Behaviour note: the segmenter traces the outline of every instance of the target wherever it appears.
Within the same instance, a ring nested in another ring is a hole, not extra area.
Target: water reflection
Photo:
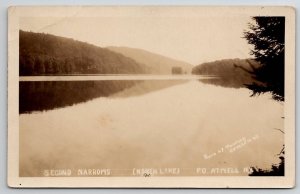
[[[78,176],[76,173],[78,169],[108,169],[159,168],[170,168],[177,167],[182,169],[213,168],[230,168],[235,167],[241,169],[239,175],[245,175],[243,169],[250,166],[257,166],[264,169],[279,162],[277,155],[280,151],[284,142],[284,135],[276,129],[284,129],[283,110],[283,105],[271,99],[269,95],[265,94],[254,98],[249,97],[249,90],[244,88],[236,89],[215,86],[201,83],[197,80],[191,80],[183,82],[158,80],[137,82],[119,81],[75,82],[21,83],[22,104],[26,106],[26,102],[32,103],[27,108],[42,110],[41,107],[50,109],[68,104],[83,102],[94,97],[94,100],[78,105],[35,114],[20,114],[19,120],[20,176],[43,176],[44,169],[74,169],[72,176]],[[258,138],[246,144],[232,152],[226,150],[226,145],[238,145],[234,142],[255,137]],[[127,171],[120,171],[120,174],[111,174],[111,176],[127,175],[132,176],[132,170]],[[224,151],[212,157],[207,157],[216,152],[224,146]],[[210,174],[225,176],[232,174]],[[189,171],[187,176],[196,175]],[[195,174],[199,176],[206,176],[206,174]],[[107,96],[101,99],[96,96]]]
[[[218,86],[229,88],[245,88],[246,83],[247,84],[251,84],[256,81],[250,77],[236,77],[232,76],[234,77],[220,77],[212,79],[204,79],[198,80],[201,82],[205,84],[209,84],[213,85]]]
[[[126,97],[143,94],[168,87],[177,84],[185,82],[184,80],[149,80],[145,81],[139,80],[108,80],[106,81],[47,81],[25,82],[20,82],[19,95],[19,113],[29,113],[35,111],[42,111],[65,107],[80,103],[86,102],[93,99],[101,97]]]

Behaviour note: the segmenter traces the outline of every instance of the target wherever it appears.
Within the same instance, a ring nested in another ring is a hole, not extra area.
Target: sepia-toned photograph
[[[288,7],[185,7],[175,6],[91,7],[12,7],[9,11],[9,105],[9,153],[11,185],[16,187],[47,186],[70,187],[206,187],[294,187],[294,96],[295,36],[294,27],[295,11]],[[194,183],[164,183],[157,180],[169,181],[175,178],[197,181]],[[115,177],[118,181],[135,179],[137,183],[113,183]],[[102,178],[96,183],[88,183],[89,178]],[[76,180],[65,184],[59,180]],[[80,186],[81,179],[87,182]],[[245,180],[244,184],[234,180]],[[210,182],[216,178],[216,185]]]

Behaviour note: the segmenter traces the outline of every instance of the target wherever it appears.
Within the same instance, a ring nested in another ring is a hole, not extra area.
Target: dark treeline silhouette
[[[252,73],[255,79],[263,84],[254,83],[246,86],[253,91],[253,96],[258,95],[262,93],[271,92],[273,96],[273,99],[280,101],[284,101],[284,64],[285,42],[285,17],[253,17],[252,19],[254,23],[249,23],[249,30],[244,33],[245,37],[249,44],[253,45],[254,47],[250,54],[254,56],[256,61],[257,61],[262,65],[257,68],[253,68]]]
[[[148,69],[145,65],[138,63],[132,59],[120,54],[104,48],[99,47],[86,43],[67,38],[41,33],[26,32],[21,30],[19,33],[19,52],[20,76],[33,75],[40,75],[85,74],[91,74],[95,73],[104,74],[138,74],[147,73]]]
[[[218,77],[219,78],[213,79],[209,79],[201,80],[201,82],[209,84],[217,85],[225,87],[238,88],[246,87],[246,84],[250,84],[254,82],[255,82],[250,72],[252,68],[252,66],[257,67],[260,65],[254,60],[250,59],[225,59],[223,60],[216,60],[218,61],[204,63],[194,67],[192,70],[193,75],[194,74],[205,75],[214,75]]]

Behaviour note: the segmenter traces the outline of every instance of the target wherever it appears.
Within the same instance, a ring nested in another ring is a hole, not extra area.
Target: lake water
[[[250,97],[251,93],[248,89],[241,87],[233,87],[216,82],[189,76],[185,79],[180,75],[176,79],[172,75],[172,79],[159,78],[151,79],[143,79],[139,77],[135,79],[91,79],[65,80],[69,78],[58,80],[50,77],[36,80],[20,80],[20,176],[43,176],[44,170],[59,169],[72,169],[72,176],[77,176],[78,169],[111,169],[111,176],[135,175],[133,169],[154,169],[177,168],[181,170],[180,175],[200,176],[205,175],[248,175],[240,169],[252,166],[263,168],[270,168],[271,164],[280,162],[277,155],[281,150],[284,143],[284,136],[278,129],[284,130],[283,104],[271,99],[271,95],[267,94],[256,97]],[[239,173],[202,173],[203,167],[209,172],[214,168],[239,168]],[[156,174],[162,176],[169,174]]]

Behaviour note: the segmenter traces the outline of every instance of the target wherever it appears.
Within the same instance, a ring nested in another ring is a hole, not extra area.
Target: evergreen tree
[[[246,86],[253,91],[252,96],[267,92],[271,92],[274,99],[280,101],[284,101],[284,57],[285,43],[284,39],[285,35],[285,17],[252,17],[254,23],[249,23],[249,30],[244,33],[246,40],[247,38],[248,43],[253,45],[254,47],[250,54],[254,56],[256,61],[258,61],[261,65],[260,67],[254,68],[252,73],[255,79],[261,83],[259,84],[255,83]]]

